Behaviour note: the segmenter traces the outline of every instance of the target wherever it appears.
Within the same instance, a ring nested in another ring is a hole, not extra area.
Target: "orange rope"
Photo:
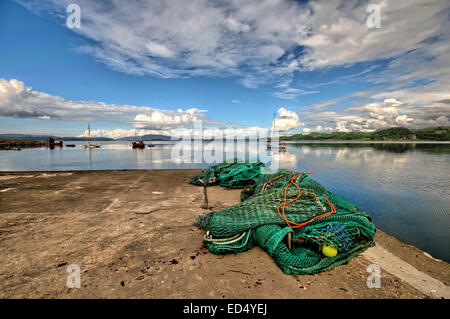
[[[297,175],[292,171],[293,176],[290,180],[290,184],[287,185],[284,192],[284,199],[283,203],[278,206],[277,211],[280,217],[286,222],[289,227],[294,228],[298,228],[302,227],[315,220],[321,218],[328,216],[336,212],[336,211],[332,203],[326,198],[322,197],[327,205],[330,207],[330,212],[325,213],[317,216],[305,222],[301,223],[295,223],[287,219],[285,215],[285,206],[299,199],[301,195],[301,189],[296,183],[297,177],[303,174],[311,174],[311,172],[301,173]],[[288,202],[287,202],[287,190],[291,185],[295,185],[298,190],[298,196],[294,199]],[[283,174],[272,180],[270,182],[285,175]],[[280,207],[282,207],[282,212],[280,212]]]
[[[274,178],[267,182],[265,183],[269,185],[274,181],[277,180],[277,179],[282,177],[286,175],[284,174],[282,174]]]

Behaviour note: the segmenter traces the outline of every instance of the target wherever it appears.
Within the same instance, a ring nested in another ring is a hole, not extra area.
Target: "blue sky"
[[[7,1],[0,1],[0,133],[24,133],[72,135],[84,134],[88,122],[93,124],[94,134],[113,137],[147,133],[169,134],[171,129],[191,129],[194,120],[201,119],[205,127],[215,130],[233,127],[237,135],[270,127],[273,113],[277,112],[276,127],[286,133],[320,131],[369,131],[390,126],[422,127],[449,124],[449,72],[450,68],[449,39],[449,4],[445,1],[379,1],[381,28],[367,28],[367,3],[360,1],[230,1],[214,6],[209,1],[186,1],[177,0],[145,3],[130,0],[125,6],[118,1],[77,1],[81,10],[81,28],[69,29],[66,24],[68,1]]]

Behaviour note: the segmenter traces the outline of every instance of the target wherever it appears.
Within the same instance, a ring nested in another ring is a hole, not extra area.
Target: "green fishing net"
[[[191,183],[197,185],[219,185],[234,188],[243,188],[241,195],[241,203],[215,212],[210,212],[197,218],[195,225],[208,231],[203,241],[205,245],[213,254],[237,253],[248,250],[257,245],[265,250],[286,274],[311,274],[326,270],[349,261],[370,246],[374,245],[373,239],[376,229],[369,216],[362,212],[352,203],[346,199],[327,190],[320,184],[305,174],[294,177],[292,171],[281,169],[269,174],[261,174],[261,168],[265,166],[260,162],[253,163],[233,161],[216,165],[199,175],[192,178]],[[334,246],[338,252],[335,257],[324,256],[320,251],[321,245]],[[284,206],[284,218],[293,223],[293,229],[280,216],[283,204],[292,201]],[[292,247],[289,251],[286,238],[289,232],[292,237]],[[294,182],[300,187],[301,193],[299,198],[299,189],[290,183]]]
[[[261,174],[261,167],[265,166],[259,160],[255,163],[251,163],[247,161],[240,161],[235,159],[235,160],[226,162],[213,166],[199,175],[192,178],[188,183],[200,186],[205,185],[212,185],[217,184],[221,186],[232,188],[242,188],[256,181]]]

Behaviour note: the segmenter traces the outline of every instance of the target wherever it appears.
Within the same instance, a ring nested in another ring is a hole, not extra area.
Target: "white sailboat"
[[[273,149],[272,146],[272,142],[268,143],[267,144],[267,150],[279,151],[284,152],[286,151],[286,143],[278,143],[278,145],[274,145]],[[275,130],[276,120],[276,112],[274,112],[274,115],[271,128],[269,130],[272,134],[270,134],[272,138],[273,135],[273,130]]]
[[[90,141],[90,124],[88,124],[88,144],[83,144],[82,147],[90,149],[99,148],[100,148],[100,145],[98,144],[92,144]]]

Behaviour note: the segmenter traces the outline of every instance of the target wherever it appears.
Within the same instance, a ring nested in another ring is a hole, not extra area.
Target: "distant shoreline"
[[[41,141],[24,140],[18,139],[0,139],[0,150],[20,150],[24,148],[35,148],[44,146],[43,142]]]
[[[366,141],[362,140],[310,140],[288,141],[281,141],[280,139],[279,143],[292,144],[362,144],[450,144],[450,141],[433,141],[427,140],[423,141],[413,140],[383,140],[379,141],[375,140],[370,140]],[[15,150],[17,151],[23,149],[44,147],[44,142],[40,140],[12,139],[0,139],[0,151]],[[102,142],[109,143],[124,142],[128,142],[130,141],[118,140],[99,141]],[[84,140],[66,140],[66,142],[80,142]],[[235,140],[232,142],[246,142],[250,140]],[[203,142],[211,142],[214,140],[200,140]],[[266,142],[270,145],[270,140]],[[257,140],[260,141],[265,141],[263,140]]]
[[[406,140],[377,141],[373,140],[368,141],[350,140],[302,140],[298,141],[282,141],[283,143],[292,144],[450,144],[450,141],[432,141],[426,140],[424,141]]]

